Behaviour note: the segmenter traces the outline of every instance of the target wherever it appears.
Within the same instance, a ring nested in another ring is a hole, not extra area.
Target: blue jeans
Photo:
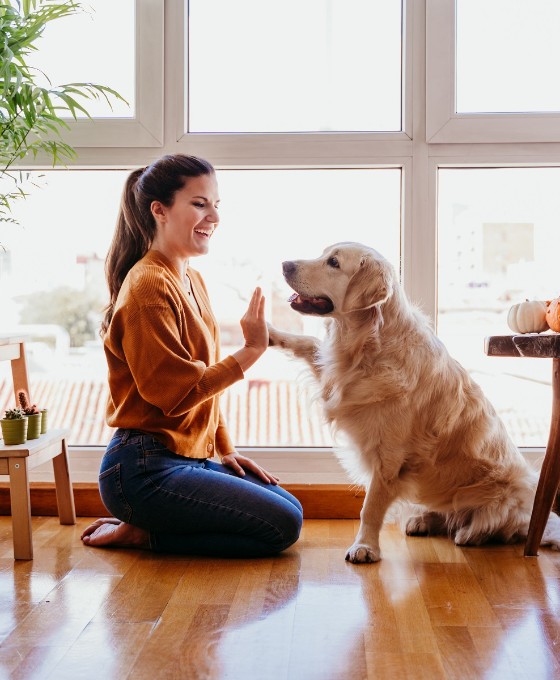
[[[102,460],[99,479],[100,493],[105,506],[117,518],[149,532],[150,546],[154,551],[196,555],[236,557],[270,556],[285,550],[298,539],[303,519],[302,507],[298,500],[279,486],[267,484],[246,470],[246,477],[240,477],[227,467],[206,459],[192,459],[177,455],[167,449],[154,436],[135,430],[118,429],[109,444]]]

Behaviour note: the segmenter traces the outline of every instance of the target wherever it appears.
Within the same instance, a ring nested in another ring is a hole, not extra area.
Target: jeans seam
[[[117,463],[113,468],[108,469],[100,477],[100,481],[113,475],[115,476],[115,486],[118,499],[122,506],[126,511],[126,519],[122,520],[127,523],[131,523],[133,514],[133,510],[125,495],[121,479],[121,463]]]

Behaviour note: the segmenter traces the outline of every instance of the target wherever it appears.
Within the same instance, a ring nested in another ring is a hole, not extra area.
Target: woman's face
[[[155,200],[152,204],[152,211],[157,224],[157,231],[153,246],[167,254],[179,258],[186,258],[206,254],[209,249],[209,241],[219,221],[217,209],[219,202],[218,185],[214,174],[187,179],[184,187],[176,192],[172,206],[168,207]]]

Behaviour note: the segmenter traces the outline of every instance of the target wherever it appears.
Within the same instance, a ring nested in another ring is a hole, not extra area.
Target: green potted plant
[[[15,445],[25,443],[27,434],[28,420],[22,408],[17,407],[12,409],[6,409],[4,418],[0,420],[3,439],[5,445]]]
[[[23,390],[19,390],[18,393],[18,400],[21,408],[28,419],[27,438],[29,440],[38,438],[41,433],[41,420],[42,418],[41,413],[36,404],[30,404],[27,393]]]
[[[30,173],[14,172],[14,165],[26,157],[44,156],[55,165],[77,157],[75,150],[62,140],[61,133],[70,128],[64,117],[77,119],[77,111],[91,117],[83,104],[84,100],[104,98],[110,106],[112,97],[125,101],[117,92],[107,86],[86,82],[73,83],[51,86],[47,75],[28,59],[37,51],[37,43],[49,22],[84,11],[82,3],[71,0],[64,2],[54,2],[50,0],[0,0],[0,222],[16,222],[11,216],[11,206],[15,200],[26,196],[25,188]],[[45,76],[49,82],[48,88],[40,85]]]
[[[41,418],[41,424],[40,433],[43,434],[47,432],[48,426],[48,409],[46,408],[42,408],[41,410],[40,408]]]

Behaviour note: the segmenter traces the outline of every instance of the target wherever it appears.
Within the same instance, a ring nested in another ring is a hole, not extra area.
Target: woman
[[[189,266],[190,258],[206,254],[218,221],[218,187],[213,166],[201,159],[180,154],[165,156],[148,167],[131,173],[125,185],[116,229],[105,267],[111,297],[101,329],[107,361],[110,393],[107,409],[107,423],[117,429],[102,460],[99,482],[102,501],[115,518],[98,519],[83,532],[82,541],[88,546],[138,547],[174,553],[241,557],[277,554],[297,541],[302,523],[302,509],[299,501],[277,485],[277,478],[234,449],[219,408],[219,394],[244,376],[244,372],[258,360],[268,347],[268,332],[264,314],[264,297],[257,287],[240,323],[246,344],[231,355],[220,360],[218,325],[212,313],[206,288],[200,275]],[[217,453],[222,463],[210,460]]]

